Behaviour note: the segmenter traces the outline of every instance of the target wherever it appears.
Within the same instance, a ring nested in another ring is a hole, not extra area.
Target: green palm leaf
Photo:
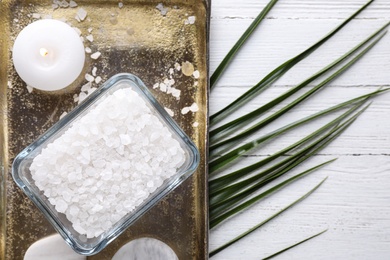
[[[297,246],[314,238],[326,232],[327,230],[327,229],[325,230],[320,232],[301,241],[290,246],[275,253],[269,256],[262,259],[263,260],[268,260],[287,251],[288,250],[293,248]]]
[[[326,73],[344,61],[364,46],[370,41],[381,33],[390,23],[387,23],[373,34],[359,44],[341,57],[336,60],[301,83],[286,92],[278,97],[263,105],[257,109],[247,114],[229,122],[211,131],[210,132],[210,141],[213,142],[220,140],[227,136],[239,128],[243,127],[270,109],[274,107],[293,95],[313,81]]]
[[[233,111],[245,104],[249,100],[253,98],[263,90],[286,73],[290,69],[313,52],[333,36],[347,24],[355,17],[371,4],[374,1],[372,0],[366,4],[358,10],[342,23],[337,27],[325,36],[320,40],[301,53],[282,64],[275,69],[253,87],[238,98],[223,109],[211,116],[210,117],[210,124],[212,125],[219,122],[227,116]]]
[[[211,152],[216,148],[227,147],[231,146],[236,144],[243,139],[246,138],[265,126],[277,119],[301,103],[331,82],[339,76],[354,64],[369,51],[372,47],[376,45],[381,38],[385,35],[383,33],[382,35],[359,53],[350,61],[341,68],[320,83],[284,107],[278,111],[267,117],[249,128],[238,134],[228,139],[212,145],[209,148]]]
[[[281,210],[271,216],[258,224],[252,228],[235,238],[231,240],[225,244],[210,252],[209,255],[210,257],[220,252],[231,245],[253,232],[270,221],[278,216],[287,210],[300,202],[306,198],[310,195],[316,190],[325,182],[326,178],[323,180],[312,189],[304,195],[297,200],[287,206]]]
[[[271,0],[267,5],[259,14],[251,24],[240,38],[236,43],[231,49],[214,72],[210,78],[210,88],[214,88],[213,87],[228,65],[229,63],[238,51],[265,17],[276,3],[279,0]]]
[[[259,147],[263,142],[269,141],[285,133],[298,127],[313,121],[321,117],[325,116],[342,109],[355,104],[363,100],[366,100],[389,90],[388,88],[369,93],[349,100],[336,105],[296,121],[271,132],[253,141],[247,143],[238,147],[231,151],[220,156],[220,157],[209,162],[209,173],[212,174],[240,158],[244,154],[245,154],[254,149]]]

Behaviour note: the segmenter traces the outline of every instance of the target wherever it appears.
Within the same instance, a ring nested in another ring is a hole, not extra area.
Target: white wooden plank
[[[279,0],[267,17],[270,19],[305,19],[309,18],[322,19],[330,18],[335,19],[343,19],[347,17],[357,10],[367,2],[366,0]],[[212,18],[240,19],[243,18],[254,18],[264,7],[270,0],[244,0],[240,1],[230,0],[212,0]],[[390,2],[386,0],[378,0],[373,3],[362,13],[356,19],[390,19]]]
[[[218,83],[219,87],[233,85],[243,87],[252,86],[280,64],[304,50],[320,39],[339,24],[340,20],[265,20],[260,29],[256,31],[238,54]],[[292,85],[297,83],[321,69],[345,53],[386,23],[381,20],[358,20],[347,26],[324,45],[309,57],[301,62],[274,84],[281,85]],[[390,35],[386,35],[375,47],[343,76],[338,79],[337,84],[342,86],[365,85],[384,85],[389,84],[390,80]],[[210,66],[212,73],[251,21],[236,19],[232,20],[226,19],[213,19],[211,26],[211,36],[210,45],[211,51]]]
[[[390,182],[390,157],[363,156],[361,157],[344,157],[291,185],[277,194],[261,202],[248,211],[227,221],[211,232],[210,248],[213,249],[237,235],[253,226],[299,197],[316,185],[319,181],[328,176],[329,178],[319,190],[302,202],[262,228],[236,244],[217,255],[212,259],[239,259],[243,257],[247,259],[259,259],[325,229],[329,229],[327,233],[282,255],[277,259],[387,259],[390,254],[390,239],[388,235],[390,231],[390,196],[388,189]],[[296,173],[331,158],[330,156],[312,158],[307,167],[296,169]]]

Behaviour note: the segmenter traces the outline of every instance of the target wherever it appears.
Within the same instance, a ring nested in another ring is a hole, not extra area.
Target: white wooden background
[[[307,199],[231,247],[211,259],[260,259],[325,229],[329,229],[326,233],[279,256],[275,259],[390,259],[390,92],[377,98],[368,110],[340,137],[318,155],[294,172],[296,173],[335,157],[339,159],[255,206],[248,211],[233,218],[211,231],[210,244],[211,250],[253,226],[307,192],[325,177],[329,177],[322,187]],[[211,113],[215,112],[259,81],[264,76],[282,62],[294,56],[318,40],[364,4],[367,0],[280,0],[241,51],[212,92],[210,100]],[[272,129],[345,100],[377,89],[382,86],[390,87],[390,35],[386,35],[380,43],[346,73],[292,112],[273,123]],[[337,58],[390,20],[390,0],[378,0],[328,42],[275,83],[273,87],[235,114],[236,116],[252,110],[266,100],[285,91]],[[211,26],[211,73],[215,69],[224,56],[246,28],[268,2],[268,0],[213,0]],[[257,161],[262,157],[287,145],[320,126],[324,121],[320,121],[286,135],[281,139],[256,152],[240,164]]]

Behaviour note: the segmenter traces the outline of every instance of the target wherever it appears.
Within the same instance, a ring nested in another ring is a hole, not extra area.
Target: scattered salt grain
[[[100,57],[101,53],[99,51],[94,53],[91,55],[91,58],[96,60],[97,59]]]
[[[94,67],[92,70],[92,74],[95,78],[96,77],[97,67]]]
[[[93,30],[94,29],[90,27],[89,29],[88,27],[88,31],[90,34]]]
[[[153,89],[155,89],[159,88],[159,83],[155,83],[153,86]]]
[[[97,76],[95,80],[95,83],[99,84],[102,80],[103,79],[99,76]]]
[[[78,17],[79,21],[80,23],[80,21],[84,21],[87,16],[87,12],[82,8],[79,8],[77,12],[76,17]],[[77,18],[76,19],[77,21]]]
[[[128,213],[134,211],[138,205],[145,201],[164,181],[174,175],[179,167],[184,163],[185,154],[178,141],[172,137],[171,133],[151,111],[143,99],[134,91],[130,89],[120,89],[111,94],[93,108],[86,114],[72,123],[68,130],[52,142],[35,157],[30,167],[30,171],[36,185],[45,195],[58,212],[62,212],[72,224],[74,229],[88,238],[96,237],[110,228]],[[106,129],[110,128],[110,135],[105,134]],[[84,100],[86,93],[79,98]],[[53,153],[57,159],[53,161]],[[123,156],[118,152],[122,150]]]
[[[67,112],[63,112],[60,116],[59,119],[61,119],[67,115]]]
[[[194,127],[198,127],[199,123],[197,122],[195,122],[191,125]]]
[[[81,91],[85,92],[89,90],[92,86],[92,82],[89,82],[87,83],[81,87]]]
[[[187,61],[185,62],[183,62],[181,66],[182,73],[186,76],[192,76],[192,75],[194,72],[194,68],[193,64]]]
[[[180,64],[176,62],[174,65],[175,69],[178,71],[182,70],[181,69],[181,68]]]
[[[186,114],[190,111],[190,108],[189,107],[186,107],[182,108],[181,112],[184,116]]]
[[[172,117],[174,116],[174,111],[166,107],[164,107],[164,108],[168,114]]]
[[[41,15],[37,13],[33,13],[32,16],[32,18],[36,19],[40,19],[41,17]]]
[[[86,36],[86,39],[91,42],[95,41],[94,40],[94,39],[93,35],[89,34],[91,35]]]
[[[197,103],[193,103],[189,108],[191,112],[195,112],[199,111],[199,107],[198,107]]]
[[[195,112],[199,111],[199,108],[197,104],[195,103],[194,102],[191,106],[187,107],[183,107],[181,111],[182,114],[184,115],[190,112],[191,110],[191,112]]]
[[[167,92],[167,85],[164,83],[160,83],[160,85],[159,86],[161,91],[163,92]]]
[[[93,76],[87,73],[85,75],[85,79],[89,82],[93,82],[95,79]]]
[[[193,77],[196,79],[198,79],[200,75],[200,72],[197,70],[196,69],[193,73]]]
[[[160,11],[161,15],[165,16],[167,14],[168,10],[168,8],[165,8],[162,3],[160,3],[155,7]]]
[[[45,15],[41,18],[44,19],[52,19],[53,18],[51,14],[46,14],[48,15]]]
[[[119,1],[118,6],[120,9],[124,7],[122,6],[124,6],[122,2],[120,2]]]
[[[196,20],[196,17],[194,16],[190,16],[185,20],[185,24],[194,24]]]
[[[13,87],[11,81],[9,81],[7,82],[8,88],[12,89]]]
[[[69,6],[72,8],[74,8],[78,6],[76,2],[71,0],[69,3]]]
[[[88,47],[86,47],[85,50],[86,53],[91,53],[93,51]]]
[[[26,87],[29,93],[32,93],[33,91],[33,87],[27,85]]]

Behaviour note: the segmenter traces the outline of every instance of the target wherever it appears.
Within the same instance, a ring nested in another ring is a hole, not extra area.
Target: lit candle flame
[[[46,57],[48,54],[48,50],[44,48],[41,48],[40,51],[41,56]]]

